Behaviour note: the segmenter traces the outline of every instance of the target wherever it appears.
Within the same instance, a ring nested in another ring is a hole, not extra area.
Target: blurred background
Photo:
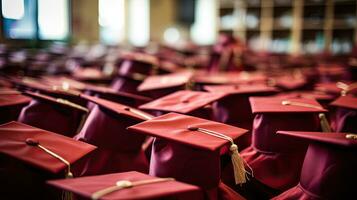
[[[178,46],[190,43],[201,45],[211,45],[215,43],[220,33],[226,33],[234,36],[242,41],[252,50],[279,53],[298,53],[305,54],[320,53],[326,51],[336,54],[343,54],[350,53],[356,41],[356,12],[357,4],[355,0],[1,0],[1,43],[31,47],[40,47],[45,46],[55,41],[70,44],[94,44],[99,43],[107,45],[129,45],[141,47],[154,43],[164,43]]]

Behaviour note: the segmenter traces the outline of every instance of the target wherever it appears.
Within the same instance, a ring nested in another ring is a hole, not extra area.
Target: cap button
[[[124,110],[126,111],[130,111],[130,108],[129,107],[125,107]]]
[[[189,103],[189,100],[183,100],[180,102],[185,103]]]
[[[27,138],[26,140],[26,144],[30,145],[31,146],[35,146],[39,145],[39,141],[35,139],[31,138]]]
[[[190,126],[188,126],[187,129],[191,131],[197,131],[198,129],[198,127]]]

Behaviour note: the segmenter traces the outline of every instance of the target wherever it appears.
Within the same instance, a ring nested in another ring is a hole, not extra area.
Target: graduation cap
[[[0,162],[1,170],[0,170],[2,198],[9,199],[24,199],[31,197],[38,199],[57,199],[52,192],[45,184],[46,180],[57,178],[71,177],[76,176],[76,165],[78,161],[84,159],[84,156],[94,150],[94,146],[60,135],[17,122],[10,122],[0,126]]]
[[[225,150],[229,151],[231,154],[234,171],[231,175],[237,184],[241,184],[246,182],[246,171],[244,167],[244,162],[241,158],[238,152],[238,147],[233,141],[247,132],[247,130],[220,123],[186,115],[175,113],[169,113],[132,126],[127,129],[146,135],[156,137],[153,144],[150,165],[150,175],[161,177],[172,177],[179,181],[200,186],[207,191],[213,189],[217,188],[220,182],[220,159],[221,153]]]
[[[170,94],[150,102],[142,105],[138,108],[146,110],[157,111],[165,113],[170,112],[175,112],[179,113],[192,115],[196,116],[211,119],[211,110],[204,107],[225,96],[227,93],[212,93],[196,91],[185,90],[181,90]]]
[[[357,87],[357,85],[354,83],[347,82],[343,82],[339,81],[341,82],[334,82],[320,83],[316,84],[315,89],[317,91],[323,92],[329,94],[336,96],[340,96],[341,95],[345,96],[347,94],[355,92],[355,90]]]
[[[335,98],[335,96],[324,92],[311,90],[303,90],[299,91],[295,91],[279,93],[280,94],[275,95],[276,97],[288,99],[293,98],[313,99],[314,99],[321,104],[324,108],[328,108],[330,102],[331,103]]]
[[[32,98],[32,100],[27,106],[23,108],[18,119],[21,122],[27,124],[50,131],[68,136],[72,136],[76,134],[79,127],[80,127],[88,112],[88,109],[65,99],[59,98],[55,98],[45,95],[28,91],[22,93]]]
[[[307,145],[292,139],[283,138],[276,135],[276,131],[281,130],[312,131],[321,131],[320,116],[327,112],[315,99],[288,99],[273,97],[251,97],[250,101],[254,117],[252,133],[252,145],[241,152],[242,156],[252,168],[254,172],[254,178],[266,187],[279,191],[282,191],[295,185],[299,178],[300,168],[302,164]],[[272,194],[265,194],[268,196]]]
[[[268,81],[268,85],[277,87],[281,89],[282,90],[288,91],[300,89],[304,89],[307,87],[308,83],[306,79],[305,78],[301,76],[295,77],[296,76],[284,75],[286,76],[282,76],[274,78],[270,78]]]
[[[76,140],[81,140],[95,145],[99,147],[97,151],[92,155],[90,160],[87,161],[86,167],[83,173],[87,175],[120,172],[133,170],[147,172],[148,168],[148,162],[141,147],[146,137],[142,135],[135,134],[130,131],[126,130],[127,127],[152,118],[153,116],[137,109],[124,105],[96,97],[86,95],[82,95],[82,97],[95,104],[95,105],[88,117],[80,133],[75,136]]]
[[[21,111],[22,108],[28,104],[31,100],[32,99],[23,95],[18,91],[13,89],[7,88],[0,88],[0,114],[1,112],[0,119],[0,124],[16,120]]]
[[[188,71],[184,71],[182,72],[178,72],[169,74],[161,75],[150,76],[145,79],[138,87],[138,91],[143,92],[149,93],[151,97],[156,98],[158,98],[179,90],[188,89],[190,86],[190,80],[193,74],[192,72]]]
[[[128,93],[129,92],[115,91],[114,89],[102,86],[88,85],[87,85],[85,89],[87,95],[88,94],[112,101],[133,107],[137,107],[142,104],[152,101],[152,99],[148,97],[136,94]]]
[[[357,171],[356,173],[357,161],[356,157],[357,149],[357,135],[350,133],[333,133],[311,132],[285,131],[278,131],[276,134],[296,140],[301,140],[309,143],[308,149],[306,153],[301,172],[299,184],[272,199],[349,199],[355,197],[355,185],[353,184],[357,178]]]
[[[194,82],[198,84],[240,84],[259,83],[263,83],[267,81],[267,76],[262,73],[237,72],[227,72],[213,73],[201,72],[197,72],[194,77]]]
[[[251,114],[251,110],[249,100],[249,96],[265,96],[274,94],[279,91],[274,87],[268,86],[264,84],[242,84],[240,85],[208,85],[203,88],[209,92],[218,93],[224,92],[228,94],[227,95],[213,103],[214,119],[220,122],[238,126],[247,129],[251,129],[252,125],[253,115]]]
[[[57,188],[63,189],[72,192],[82,199],[101,199],[116,200],[123,199],[121,200],[138,199],[176,199],[180,200],[189,199],[203,199],[202,193],[199,187],[176,181],[172,178],[159,178],[133,171],[128,172],[109,174],[76,178],[72,179],[54,180],[48,181],[49,184]]]
[[[353,132],[357,130],[356,119],[357,121],[357,97],[349,96],[341,96],[334,101],[329,105],[333,107],[331,114],[331,122],[333,129],[337,132]]]
[[[159,64],[157,58],[149,55],[136,53],[133,53],[123,56],[123,60],[119,68],[117,73],[117,77],[112,81],[111,87],[117,91],[122,91],[132,93],[138,93],[137,88],[140,84],[147,76],[151,75],[156,74],[157,69]]]
[[[70,88],[68,84],[67,83],[60,85],[48,84],[50,83],[41,79],[37,79],[28,77],[16,78],[18,77],[12,77],[10,80],[13,82],[20,91],[27,91],[38,92],[42,94],[58,98],[66,99],[72,102],[79,104],[83,106],[87,103],[83,101],[83,100],[79,98],[80,91],[74,88]]]

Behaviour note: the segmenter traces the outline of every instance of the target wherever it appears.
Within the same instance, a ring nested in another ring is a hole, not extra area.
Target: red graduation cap
[[[2,198],[9,199],[25,199],[29,197],[35,197],[39,199],[56,199],[52,190],[45,186],[45,181],[54,178],[60,178],[76,176],[76,169],[79,160],[83,161],[84,156],[96,148],[92,145],[77,141],[67,137],[50,132],[17,122],[11,122],[6,124],[0,125],[0,162],[1,170],[0,170]]]
[[[139,107],[140,109],[156,111],[165,112],[175,112],[184,114],[188,114],[196,116],[211,119],[211,110],[203,108],[226,95],[226,93],[212,93],[196,91],[185,90],[181,90],[165,96],[148,103],[144,104]]]
[[[176,181],[172,178],[159,178],[133,171],[130,172],[118,173],[103,175],[92,176],[70,179],[56,180],[48,181],[48,184],[71,192],[81,199],[99,199],[114,200],[145,199],[155,200],[158,199],[176,199],[180,200],[189,199],[204,199],[201,190],[196,186]]]
[[[23,93],[23,94],[28,96],[32,98],[32,101],[27,106],[23,108],[18,119],[21,122],[27,124],[50,131],[68,136],[72,136],[75,135],[82,121],[88,112],[88,109],[65,99],[59,98],[55,98],[45,95],[28,91]]]
[[[227,93],[227,95],[213,103],[213,112],[214,120],[224,123],[248,129],[252,129],[253,116],[250,105],[249,100],[249,96],[266,96],[274,94],[278,92],[276,88],[268,86],[264,84],[243,84],[239,85],[209,85],[204,87],[204,89],[210,92],[216,93],[220,93],[223,91]],[[251,134],[247,134],[239,138],[239,145],[242,149],[250,145]]]
[[[7,88],[0,88],[0,114],[1,112],[0,119],[0,124],[16,120],[18,117],[20,113],[22,108],[28,104],[31,100],[32,99],[23,95],[18,91],[13,89]]]
[[[169,74],[161,75],[150,76],[145,79],[138,87],[138,91],[143,92],[149,93],[151,97],[156,98],[158,98],[169,94],[176,91],[186,89],[189,87],[190,80],[193,74],[192,72],[188,71],[184,71],[182,72],[178,72]]]
[[[357,149],[357,134],[341,133],[302,132],[292,131],[278,131],[278,134],[296,140],[302,140],[310,143],[303,163],[299,184],[272,199],[282,199],[286,200],[293,199],[352,199],[355,195],[355,184],[353,184],[357,178],[357,173],[355,169],[357,168],[357,161],[356,157]]]
[[[332,120],[332,126],[336,132],[355,132],[357,129],[356,121],[357,119],[357,97],[347,96],[341,96],[334,101],[329,105],[333,107],[333,111],[331,115]]]
[[[230,175],[235,178],[236,183],[245,183],[245,171],[243,161],[240,157],[238,151],[238,147],[234,144],[234,140],[243,135],[247,130],[220,123],[199,118],[176,113],[169,113],[129,127],[128,129],[147,135],[156,137],[153,144],[150,166],[150,175],[161,177],[172,177],[180,181],[200,186],[205,190],[210,198],[216,199],[223,198],[225,192],[217,194],[213,192],[219,190],[224,184],[220,182],[220,153],[222,149],[229,148],[232,154],[232,161],[234,168],[234,172]]]
[[[282,191],[296,185],[299,179],[299,174],[305,153],[306,145],[295,140],[281,137],[276,135],[276,131],[281,130],[312,131],[318,131],[321,129],[319,121],[320,115],[327,112],[316,100],[310,99],[288,99],[273,97],[251,97],[250,99],[252,110],[255,116],[253,121],[252,140],[252,145],[246,149],[242,151],[242,156],[252,168],[254,172],[254,179],[261,183],[266,187],[271,188],[271,191]],[[253,185],[256,183],[252,181],[253,187],[259,187]],[[268,193],[267,196],[272,195]],[[325,123],[325,118],[323,118]]]
[[[85,141],[99,147],[97,151],[93,154],[86,164],[83,174],[89,175],[128,171],[133,170],[147,172],[148,170],[148,162],[141,147],[145,139],[145,136],[132,133],[132,131],[125,130],[129,126],[144,121],[153,117],[152,115],[131,107],[96,97],[85,95],[81,96],[96,105],[92,110],[79,134],[75,136],[76,139]]]
[[[120,91],[132,93],[138,93],[137,88],[144,79],[149,75],[155,74],[157,69],[158,61],[156,57],[145,54],[139,53],[132,53],[123,56],[123,60],[119,68],[117,73],[118,77],[115,78],[111,85],[111,87],[117,91]]]

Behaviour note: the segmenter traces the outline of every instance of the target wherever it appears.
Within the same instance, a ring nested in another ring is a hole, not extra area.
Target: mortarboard
[[[31,100],[32,99],[23,95],[18,91],[13,89],[7,88],[1,88],[0,86],[0,114],[1,112],[0,119],[0,124],[16,120],[18,117],[20,113],[22,108],[28,104]]]
[[[210,85],[204,86],[204,89],[210,92],[218,93],[223,91],[229,94],[213,103],[212,107],[214,120],[224,123],[248,129],[252,129],[253,115],[250,108],[249,97],[252,96],[265,96],[269,95],[274,94],[279,91],[276,88],[268,86],[264,84],[244,84],[240,85]],[[242,149],[250,145],[251,134],[246,134],[239,138],[239,145]]]
[[[284,75],[286,76],[275,77],[277,78],[272,78],[268,80],[268,84],[271,86],[275,86],[281,89],[282,90],[288,91],[300,89],[305,89],[307,86],[307,81],[304,77],[300,76],[294,77],[296,76]]]
[[[327,112],[316,100],[310,99],[288,99],[273,97],[251,97],[250,100],[252,111],[255,117],[254,118],[252,132],[252,145],[241,152],[241,155],[252,168],[254,172],[254,179],[268,187],[273,191],[282,191],[293,186],[298,182],[299,174],[307,146],[303,143],[293,140],[277,136],[275,131],[282,130],[311,131],[319,131],[321,127],[319,118],[322,114]],[[270,197],[271,194],[267,193],[265,198]],[[327,121],[322,116],[324,123]],[[251,187],[261,187],[253,185]]]
[[[87,85],[85,89],[85,93],[105,99],[116,102],[122,104],[134,107],[137,107],[142,104],[152,101],[152,99],[148,97],[136,94],[128,93],[129,92],[115,91],[114,89],[102,86],[91,85]]]
[[[320,91],[307,90],[305,91],[298,91],[286,92],[275,95],[277,97],[289,99],[290,98],[299,98],[314,99],[320,103],[324,108],[326,108],[330,102],[334,100],[335,97],[333,95],[325,93]]]
[[[334,82],[320,83],[316,84],[315,89],[317,91],[319,91],[336,96],[349,94],[350,93],[354,93],[356,88],[357,88],[357,84],[355,83],[343,82],[339,81],[341,82]]]
[[[176,199],[180,200],[189,199],[204,199],[201,190],[196,186],[176,181],[172,178],[159,178],[133,171],[128,172],[109,174],[76,178],[72,179],[54,180],[48,181],[48,184],[71,192],[84,199],[101,199],[112,200],[146,199]]]
[[[46,180],[57,178],[72,177],[77,175],[76,168],[79,161],[82,162],[85,158],[84,156],[94,150],[94,146],[60,135],[17,122],[10,122],[0,126],[0,161],[1,169],[0,171],[2,198],[7,199],[25,199],[29,197],[39,199],[55,199],[50,189],[45,184]]]
[[[267,76],[262,73],[237,72],[227,72],[213,73],[201,72],[197,72],[194,77],[194,82],[198,84],[236,84],[263,83],[267,81]]]
[[[184,114],[188,114],[196,116],[211,119],[211,110],[205,109],[204,107],[221,98],[227,94],[225,93],[212,93],[196,91],[185,90],[181,90],[170,94],[150,102],[142,105],[139,108],[141,109],[154,111],[167,112],[175,112]]]
[[[138,87],[138,91],[143,92],[149,93],[151,97],[156,98],[158,98],[169,94],[176,91],[186,89],[189,87],[191,77],[193,76],[192,72],[186,71],[182,72],[178,72],[169,74],[161,75],[156,75],[147,77]]]
[[[286,191],[273,199],[351,199],[355,194],[355,184],[353,184],[357,178],[357,173],[355,169],[357,168],[357,159],[355,158],[357,151],[357,134],[339,133],[304,132],[290,131],[278,131],[277,134],[297,140],[302,140],[310,143],[302,166],[300,180],[298,185]]]
[[[148,162],[141,147],[145,139],[144,135],[135,134],[125,129],[129,126],[144,121],[153,117],[152,115],[131,107],[96,97],[86,95],[82,95],[83,98],[96,104],[89,115],[80,133],[75,136],[76,140],[81,140],[98,146],[97,151],[93,154],[86,164],[87,165],[83,174],[90,175],[94,175],[106,173],[120,172],[133,170],[138,171],[147,172],[148,168]]]
[[[87,113],[88,113],[88,109],[65,99],[59,98],[55,98],[45,95],[28,91],[23,93],[23,94],[32,98],[32,100],[27,106],[23,108],[18,119],[21,122],[27,124],[50,131],[68,136],[72,136],[75,135],[82,122],[85,118]]]
[[[234,140],[243,135],[247,130],[220,123],[186,115],[175,113],[169,113],[129,127],[128,129],[140,133],[151,136],[156,137],[153,144],[150,165],[150,175],[161,177],[172,177],[179,181],[200,186],[207,191],[217,189],[220,183],[220,156],[223,149],[229,149],[231,152],[234,171],[231,175],[237,184],[246,182],[246,178],[244,166],[244,162],[241,158],[238,152],[238,147],[234,144]]]
[[[158,63],[158,59],[152,56],[146,54],[138,53],[132,53],[123,56],[123,60],[119,68],[117,73],[118,77],[113,80],[111,87],[117,91],[122,91],[132,93],[138,93],[137,88],[140,84],[147,76],[155,74],[157,70]]]
[[[72,73],[72,77],[76,80],[85,82],[96,83],[110,83],[111,79],[111,77],[110,76],[105,74],[104,72],[97,68],[93,67],[88,67],[84,68],[78,67]]]
[[[82,105],[82,106],[86,104],[81,98],[79,98],[80,91],[74,88],[70,88],[68,84],[64,84],[60,85],[50,84],[47,80],[37,79],[29,77],[21,77],[23,78],[12,77],[11,80],[16,86],[19,90],[24,91],[29,91],[38,92],[42,94],[58,98],[66,99],[72,102]]]
[[[357,130],[356,122],[357,118],[357,97],[349,96],[341,96],[334,101],[329,105],[333,107],[333,109],[331,118],[331,122],[332,126],[336,132],[356,132]]]

